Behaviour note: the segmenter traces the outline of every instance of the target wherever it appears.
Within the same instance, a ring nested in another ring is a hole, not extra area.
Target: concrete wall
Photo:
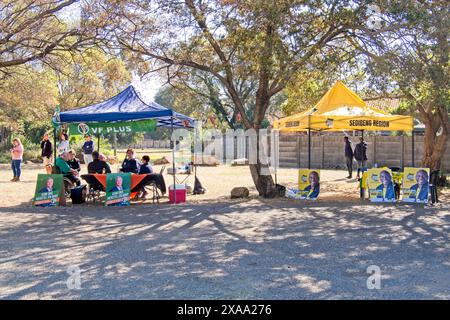
[[[368,166],[371,167],[376,163],[380,166],[399,166],[403,167],[412,165],[412,137],[394,136],[366,136],[365,139],[368,144],[367,157],[368,155]],[[323,135],[321,136],[312,136],[311,166],[314,168],[345,168],[344,143],[342,135]],[[284,167],[303,168],[308,166],[308,136],[297,134],[280,134],[279,151],[280,167]],[[420,165],[423,156],[424,136],[415,136],[415,162],[416,166]],[[442,162],[443,170],[450,173],[450,143],[449,141],[446,153]],[[351,137],[354,146],[358,141],[358,137]]]

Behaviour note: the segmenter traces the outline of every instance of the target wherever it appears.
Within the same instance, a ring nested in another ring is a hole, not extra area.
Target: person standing
[[[345,145],[345,152],[346,164],[348,171],[348,175],[347,179],[351,179],[352,177],[352,171],[353,159],[354,155],[353,150],[352,143],[347,136],[344,137]]]
[[[363,137],[360,137],[360,143],[357,144],[355,148],[354,155],[355,158],[357,162],[357,177],[359,180],[360,176],[360,172],[364,169],[366,168],[368,158],[367,157],[367,143],[365,142]]]
[[[52,174],[53,156],[53,147],[51,142],[49,138],[49,134],[45,133],[41,142],[41,154],[46,171],[47,174]]]
[[[61,155],[63,153],[68,153],[70,149],[70,147],[67,134],[63,132],[60,136],[60,142],[57,149],[58,153],[58,155]]]
[[[82,147],[84,161],[86,165],[89,165],[89,163],[93,162],[93,157],[92,155],[94,151],[95,147],[90,135],[86,134],[85,137],[85,141]]]
[[[10,150],[12,159],[12,163],[11,165],[14,177],[10,180],[13,182],[17,182],[20,181],[21,171],[21,165],[23,158],[23,146],[20,140],[21,139],[15,138],[13,141],[13,148]]]

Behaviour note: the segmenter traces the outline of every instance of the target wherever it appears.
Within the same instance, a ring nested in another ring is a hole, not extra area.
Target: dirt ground
[[[216,167],[200,167],[197,174],[208,192],[201,196],[189,196],[187,205],[169,206],[166,199],[159,205],[136,203],[128,208],[106,208],[89,204],[63,208],[33,208],[31,204],[37,174],[43,171],[39,166],[25,166],[21,183],[9,183],[11,172],[7,166],[0,167],[0,299],[450,299],[450,232],[450,209],[447,190],[438,205],[374,204],[359,200],[357,181],[346,181],[344,171],[322,170],[321,198],[315,202],[295,201],[287,199],[264,200],[257,197],[248,168],[223,166]],[[229,200],[229,193],[234,186],[247,186],[252,190],[252,200]],[[297,170],[281,169],[278,173],[278,182],[290,186],[296,186]],[[380,268],[381,286],[378,290],[368,289],[369,266]],[[165,176],[166,184],[170,183],[171,176]],[[74,272],[78,272],[79,278],[73,277]]]
[[[230,191],[235,187],[248,187],[252,197],[256,197],[257,193],[252,180],[248,167],[233,167],[226,165],[220,165],[216,167],[198,167],[197,172],[198,177],[206,191],[205,195],[188,195],[188,203],[195,203],[221,201],[225,201],[230,198]],[[36,178],[39,173],[45,173],[40,165],[25,165],[23,168],[22,181],[18,183],[12,183],[8,181],[11,179],[11,171],[8,165],[0,165],[0,207],[18,206],[22,205],[25,206],[30,205],[35,189]],[[357,179],[348,180],[344,177],[348,174],[344,171],[336,170],[321,170],[321,193],[318,201],[326,201],[349,202],[359,201],[359,191]],[[277,169],[277,182],[289,187],[295,187],[298,180],[298,171],[295,169]],[[186,183],[192,186],[194,185],[194,176],[178,175],[177,177],[180,181],[187,178]],[[164,177],[167,185],[173,184],[173,176],[167,175],[167,170],[164,170]],[[450,191],[447,190],[440,194],[442,201],[448,201],[450,198]],[[117,172],[119,167],[118,165],[112,165],[112,171]],[[161,166],[155,166],[155,172],[161,171]],[[86,173],[86,167],[82,164],[82,174]],[[162,203],[167,202],[167,198],[162,200]]]

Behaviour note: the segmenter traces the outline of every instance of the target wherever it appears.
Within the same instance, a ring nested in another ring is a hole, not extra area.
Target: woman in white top
[[[57,149],[59,155],[65,152],[69,152],[70,148],[70,147],[67,134],[65,133],[61,133],[60,138],[60,142]]]

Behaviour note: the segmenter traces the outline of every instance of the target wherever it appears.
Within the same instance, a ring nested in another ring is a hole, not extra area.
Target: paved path
[[[0,208],[0,298],[7,299],[61,298],[72,299],[350,299],[409,299],[450,298],[450,210],[447,204],[424,208],[407,205],[378,205],[317,202],[302,207],[284,200],[269,203],[252,200],[243,202],[177,206],[133,206],[129,209],[119,208],[88,207],[47,210],[28,207]],[[380,290],[367,290],[367,266],[378,265],[382,274]],[[67,288],[69,266],[78,266],[81,270],[81,290],[71,290]]]

